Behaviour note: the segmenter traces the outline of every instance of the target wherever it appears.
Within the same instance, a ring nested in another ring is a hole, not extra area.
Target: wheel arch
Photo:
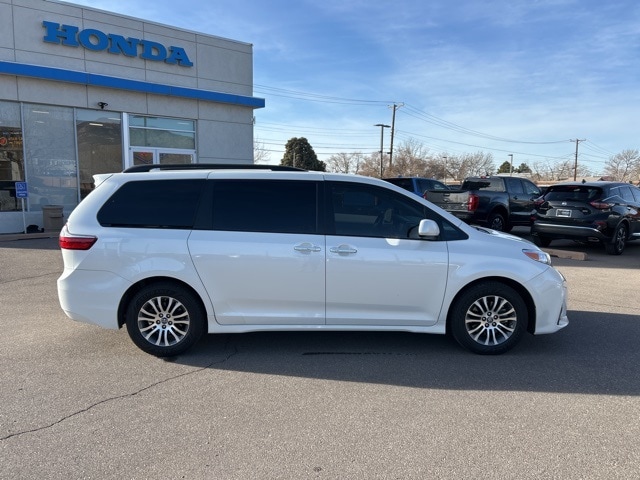
[[[460,296],[470,288],[486,282],[498,282],[508,286],[515,290],[521,297],[526,305],[528,317],[527,332],[532,334],[535,332],[536,322],[536,311],[535,304],[531,295],[525,287],[516,281],[505,277],[494,276],[477,279],[461,288],[457,293],[449,305],[446,322],[446,331],[448,334],[451,330],[452,312],[453,307],[458,300]]]
[[[190,291],[198,301],[202,310],[206,314],[207,310],[204,302],[199,293],[187,283],[178,279],[171,277],[157,276],[143,279],[130,286],[121,299],[118,308],[117,318],[118,320],[118,327],[121,329],[126,322],[126,313],[127,307],[132,298],[143,288],[158,283],[172,283]]]

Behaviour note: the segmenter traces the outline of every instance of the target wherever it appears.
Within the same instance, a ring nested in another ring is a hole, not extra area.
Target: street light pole
[[[510,155],[510,176],[512,176],[513,170],[513,154],[508,154],[509,157]]]
[[[383,140],[384,128],[390,128],[390,126],[385,124],[376,124],[373,126],[380,127],[381,127],[380,148],[380,178],[384,177],[383,176]]]

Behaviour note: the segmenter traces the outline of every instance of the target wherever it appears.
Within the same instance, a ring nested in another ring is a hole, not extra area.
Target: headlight
[[[523,253],[528,257],[536,261],[549,265],[551,265],[551,258],[549,254],[540,250],[534,249],[523,249]]]

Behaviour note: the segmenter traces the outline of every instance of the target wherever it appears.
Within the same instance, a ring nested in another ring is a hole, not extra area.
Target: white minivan
[[[109,176],[73,210],[59,236],[65,269],[57,284],[61,307],[71,319],[116,329],[126,325],[129,336],[140,349],[157,356],[176,356],[188,350],[203,334],[279,330],[364,330],[451,334],[460,344],[476,354],[500,354],[512,348],[526,332],[538,334],[554,333],[567,325],[566,281],[550,263],[550,256],[526,240],[489,230],[471,227],[423,199],[385,181],[362,176],[305,171],[287,167],[195,164],[142,166]]]

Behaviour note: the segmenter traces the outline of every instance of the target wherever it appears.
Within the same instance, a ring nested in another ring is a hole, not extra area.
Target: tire
[[[621,223],[616,227],[611,243],[606,243],[605,247],[607,254],[614,255],[620,255],[624,250],[626,244],[627,238],[627,227],[625,223]]]
[[[476,354],[492,355],[505,353],[517,344],[526,330],[528,321],[528,313],[526,305],[520,294],[510,287],[502,283],[496,282],[487,282],[470,287],[456,300],[451,310],[450,319],[450,327],[452,335],[460,345]]]
[[[127,331],[131,339],[139,348],[147,353],[160,357],[170,357],[184,353],[198,341],[204,333],[206,315],[198,299],[188,290],[180,285],[167,282],[163,282],[144,287],[138,293],[133,296],[126,309],[126,319]]]
[[[532,237],[533,241],[536,246],[543,248],[545,248],[549,246],[551,242],[551,239],[544,237],[536,235]]]
[[[510,230],[504,217],[502,214],[495,212],[489,216],[488,221],[488,228],[498,231],[506,232],[510,231]]]

